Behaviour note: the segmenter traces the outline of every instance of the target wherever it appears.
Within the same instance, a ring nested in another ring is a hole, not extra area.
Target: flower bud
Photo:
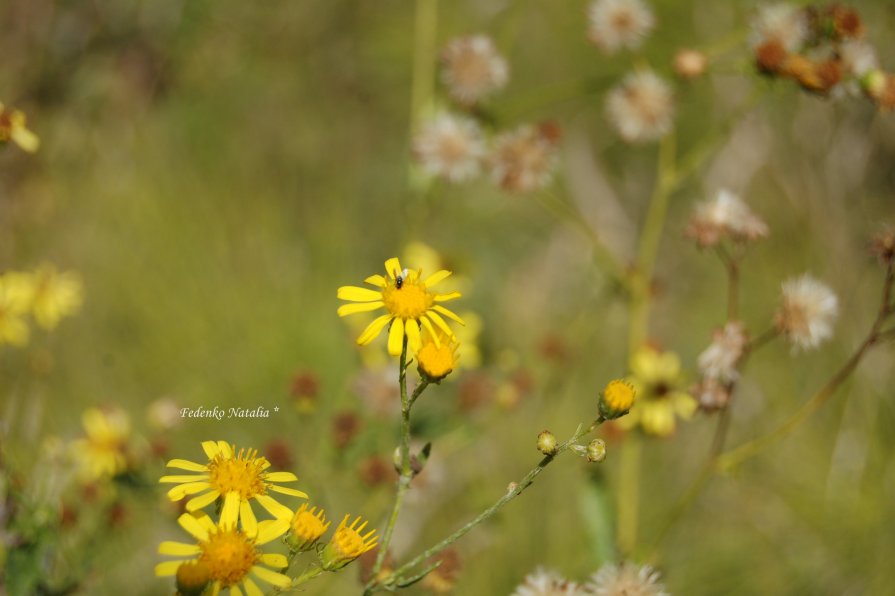
[[[707,56],[703,53],[697,50],[687,49],[681,49],[675,55],[673,65],[675,73],[683,79],[690,80],[700,77],[705,71],[708,61]]]
[[[588,444],[586,456],[588,461],[594,463],[602,462],[606,456],[606,443],[601,439],[594,439]]]
[[[199,596],[205,589],[211,579],[210,571],[207,565],[199,560],[182,563],[178,568],[176,574],[176,580],[177,594],[180,596]]]
[[[614,419],[622,416],[626,414],[634,404],[635,396],[635,391],[632,385],[626,381],[617,379],[609,382],[600,396],[599,406],[599,410],[602,417],[608,420]]]
[[[350,526],[348,525],[349,515],[345,515],[335,533],[320,554],[320,559],[323,569],[327,571],[336,571],[342,568],[376,546],[378,539],[376,535],[376,530],[371,530],[365,534],[360,534],[368,524],[358,516]]]
[[[317,511],[315,506],[309,509],[307,503],[303,503],[295,513],[291,521],[291,531],[287,538],[290,549],[296,552],[304,552],[313,548],[317,541],[326,531],[331,524],[327,521],[323,510]]]
[[[558,444],[557,440],[554,434],[547,430],[546,430],[538,434],[537,441],[537,449],[542,453],[546,455],[554,455],[556,452]]]

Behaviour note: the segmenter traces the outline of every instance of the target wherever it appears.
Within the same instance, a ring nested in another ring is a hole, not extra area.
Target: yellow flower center
[[[627,382],[620,380],[613,380],[608,383],[603,393],[603,398],[606,404],[613,410],[619,412],[629,410],[633,404],[635,397],[635,392],[633,387]]]
[[[421,281],[414,279],[404,279],[400,288],[394,282],[382,290],[383,301],[386,309],[394,316],[405,320],[411,319],[418,320],[432,307],[435,295],[426,288]]]
[[[227,529],[211,534],[208,541],[199,543],[201,552],[198,560],[206,566],[212,579],[221,583],[223,587],[231,586],[240,582],[247,575],[258,559],[258,554],[253,544],[242,531],[232,529]]]
[[[249,450],[241,449],[236,457],[227,458],[221,453],[208,464],[210,476],[209,481],[212,487],[223,495],[232,492],[238,493],[243,501],[266,493],[266,486],[261,477],[263,470],[263,465],[267,461],[262,457],[257,457],[257,450]]]
[[[419,366],[426,375],[434,380],[442,379],[448,375],[453,369],[455,365],[455,358],[454,351],[447,341],[443,340],[440,347],[436,346],[434,342],[426,342],[417,354]]]

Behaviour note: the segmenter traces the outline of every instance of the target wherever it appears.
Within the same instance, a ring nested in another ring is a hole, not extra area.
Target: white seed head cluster
[[[698,204],[690,221],[687,234],[692,237],[702,246],[713,246],[723,239],[728,237],[737,240],[746,240],[751,241],[768,235],[768,225],[750,210],[747,204],[737,195],[726,189],[720,189],[714,198]]]
[[[587,593],[576,583],[562,577],[555,572],[539,568],[526,577],[522,584],[517,587],[511,596],[583,596]]]
[[[714,332],[712,344],[698,356],[698,367],[704,377],[727,382],[732,382],[738,379],[737,365],[742,355],[748,339],[744,325],[738,321],[732,321]]]
[[[443,178],[454,183],[464,182],[479,175],[487,151],[480,127],[477,122],[469,118],[442,112],[423,124],[415,138],[413,148],[415,157],[425,171],[431,175]]]
[[[639,142],[659,139],[671,129],[674,113],[674,106],[672,90],[668,83],[649,70],[640,70],[627,76],[620,85],[609,92],[606,105],[607,117],[623,139],[629,142]]]
[[[655,26],[655,18],[649,6],[642,0],[596,0],[591,4],[588,12],[589,26],[588,34],[591,41],[607,53],[614,53],[623,48],[632,49],[637,49],[642,43]]]
[[[660,574],[648,565],[640,566],[627,562],[618,564],[609,563],[604,565],[591,577],[591,581],[586,586],[590,593],[599,596],[669,596],[660,580]]]
[[[548,125],[537,126],[526,124],[496,137],[490,159],[491,173],[494,182],[506,191],[524,193],[542,188],[550,182],[557,160],[557,133]]]
[[[769,42],[779,42],[786,51],[795,51],[805,44],[809,31],[809,27],[805,11],[799,7],[784,3],[776,3],[760,6],[752,22],[752,30],[750,36],[750,42],[753,48]]]
[[[821,343],[832,336],[834,322],[838,313],[838,301],[836,296],[828,286],[806,274],[800,277],[787,280],[782,285],[782,301],[775,317],[776,326],[795,347],[807,350],[818,347]]]
[[[509,68],[505,59],[500,55],[491,39],[483,34],[454,39],[446,46],[441,56],[443,66],[442,80],[452,98],[463,104],[472,105],[500,90],[507,84],[509,76]]]

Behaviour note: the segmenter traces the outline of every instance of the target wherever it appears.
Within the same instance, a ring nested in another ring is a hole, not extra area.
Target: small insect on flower
[[[460,183],[471,179],[480,174],[487,149],[479,126],[473,119],[445,113],[441,113],[424,123],[414,138],[413,149],[414,156],[425,172],[453,183]]]
[[[179,525],[195,539],[196,543],[184,543],[169,541],[162,542],[159,547],[159,554],[192,558],[162,562],[155,567],[155,574],[160,577],[177,576],[178,584],[188,578],[191,585],[199,584],[203,579],[211,586],[212,594],[218,594],[222,589],[229,588],[231,594],[241,594],[240,587],[249,596],[263,596],[263,592],[255,581],[256,579],[282,589],[291,585],[291,580],[288,576],[268,568],[284,569],[289,565],[285,555],[261,552],[260,547],[282,536],[289,529],[289,520],[283,519],[262,521],[257,526],[257,532],[251,535],[230,525],[214,524],[209,516],[203,513],[192,514],[184,513],[178,520]],[[197,565],[202,566],[181,572],[183,565]]]
[[[439,304],[462,297],[458,291],[439,295],[430,289],[452,274],[446,270],[437,271],[423,280],[421,271],[403,269],[397,257],[385,261],[385,270],[388,276],[374,275],[367,278],[365,282],[380,289],[376,290],[353,286],[341,286],[337,292],[337,298],[355,303],[340,306],[337,313],[340,317],[384,308],[387,312],[370,323],[357,339],[357,344],[362,346],[371,343],[389,323],[388,350],[391,355],[398,356],[402,353],[405,336],[410,349],[417,353],[422,347],[421,324],[440,347],[440,341],[435,325],[448,337],[455,337],[443,316],[463,325],[463,321],[453,312]]]
[[[640,70],[630,74],[617,86],[609,92],[606,102],[606,113],[610,123],[626,142],[641,142],[657,140],[669,132],[673,124],[674,106],[672,90],[668,83],[649,70]]]
[[[600,596],[669,596],[660,580],[660,574],[648,565],[639,566],[629,562],[624,562],[619,564],[607,563],[591,576],[591,580],[587,585],[588,593]]]
[[[21,110],[9,109],[0,102],[0,143],[5,143],[11,140],[23,150],[28,153],[34,153],[38,150],[40,143],[39,138],[31,131],[26,126],[27,123],[25,114]]]

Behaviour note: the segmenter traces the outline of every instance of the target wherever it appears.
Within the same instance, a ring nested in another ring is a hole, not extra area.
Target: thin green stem
[[[560,455],[571,448],[580,439],[590,433],[605,421],[601,416],[595,420],[588,426],[580,426],[572,437],[558,446],[554,453],[546,456],[517,483],[512,483],[506,493],[492,505],[449,536],[424,551],[400,567],[384,582],[380,582],[375,575],[365,587],[365,594],[370,594],[383,589],[388,590],[408,582],[402,576],[428,559],[441,552],[476,527],[492,517],[511,501],[520,495],[524,490],[530,486],[546,467]],[[420,576],[414,576],[415,580]]]

